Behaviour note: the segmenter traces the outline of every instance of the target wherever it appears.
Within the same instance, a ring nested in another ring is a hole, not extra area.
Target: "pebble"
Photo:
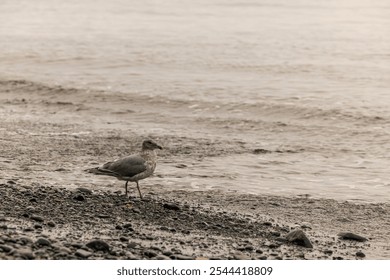
[[[158,254],[154,251],[150,250],[147,250],[143,253],[146,257],[151,258],[156,257]]]
[[[73,198],[74,200],[79,201],[84,201],[85,199],[85,197],[81,194],[76,194]]]
[[[355,240],[361,242],[367,241],[368,239],[362,236],[349,232],[341,232],[339,233],[338,234],[338,235],[340,239],[344,239]]]
[[[35,243],[40,246],[51,246],[51,242],[48,240],[44,238],[39,238]]]
[[[163,206],[164,208],[170,210],[179,211],[180,209],[180,207],[178,205],[169,203],[164,203]]]
[[[359,251],[356,253],[356,256],[360,258],[364,258],[366,256],[363,252]]]
[[[33,215],[32,214],[31,219],[38,222],[43,222],[44,220],[41,216]]]
[[[46,224],[51,227],[55,227],[56,225],[54,222],[50,221]]]
[[[92,254],[92,253],[87,251],[83,249],[78,249],[75,254],[75,255],[79,257],[86,258],[90,257]]]
[[[299,229],[297,229],[292,231],[286,235],[286,239],[291,242],[297,243],[299,245],[308,248],[313,248],[313,245],[303,231]]]
[[[108,252],[110,249],[110,247],[105,241],[101,240],[94,240],[89,242],[85,245],[89,248],[93,249],[95,251],[101,251]]]
[[[127,242],[130,240],[126,237],[122,236],[120,236],[119,240],[122,242]]]
[[[35,257],[31,249],[19,249],[14,252],[14,255],[16,255],[22,258],[22,259],[26,259],[30,260],[35,258]]]
[[[12,247],[5,245],[0,245],[0,250],[2,250],[2,251],[7,253],[11,251],[12,249]]]
[[[249,260],[252,259],[248,256],[247,256],[244,254],[238,252],[234,254],[233,257],[235,260]]]
[[[185,255],[177,254],[173,255],[170,256],[171,259],[180,260],[194,260],[194,257]]]
[[[168,257],[168,256],[160,254],[161,255],[157,255],[156,258],[158,260],[170,260],[172,259]]]

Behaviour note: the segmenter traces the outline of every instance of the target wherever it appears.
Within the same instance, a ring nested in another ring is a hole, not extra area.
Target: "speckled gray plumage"
[[[156,167],[156,163],[157,155],[155,150],[163,148],[151,140],[145,140],[142,144],[142,148],[140,153],[131,155],[114,161],[105,163],[101,167],[97,167],[86,170],[87,172],[92,173],[98,175],[104,175],[111,176],[115,177],[120,180],[126,181],[125,186],[125,196],[128,193],[127,188],[128,182],[136,182],[138,191],[141,199],[142,199],[142,195],[140,190],[138,181],[146,178],[152,175]]]

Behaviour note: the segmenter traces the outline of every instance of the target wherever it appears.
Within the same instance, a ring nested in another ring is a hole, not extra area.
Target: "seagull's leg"
[[[128,182],[129,181],[126,181],[125,186],[125,194],[126,198],[128,194],[128,188],[127,190]]]
[[[143,200],[143,199],[139,186],[138,181],[136,181],[137,187],[141,200]]]

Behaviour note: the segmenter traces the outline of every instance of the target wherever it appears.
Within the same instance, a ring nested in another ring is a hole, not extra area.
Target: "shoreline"
[[[217,138],[218,134],[235,135],[247,130],[246,126],[215,123],[207,137],[193,131],[209,125],[204,119],[192,118],[190,113],[183,121],[174,117],[188,110],[176,104],[160,102],[145,97],[113,95],[108,107],[106,96],[100,92],[88,92],[60,87],[51,88],[43,85],[21,81],[11,82],[0,83],[0,112],[3,120],[0,135],[2,150],[0,157],[0,193],[4,201],[0,207],[0,259],[222,259],[390,259],[389,203],[355,203],[299,196],[251,195],[232,190],[189,188],[191,181],[184,181],[189,175],[194,182],[202,180],[208,186],[223,186],[222,180],[230,181],[229,172],[216,175],[193,172],[196,162],[198,170],[210,169],[204,158],[253,154],[257,151],[268,155],[304,157],[303,152],[320,152],[304,146],[291,145],[258,147],[252,138],[246,142],[234,137]],[[141,182],[141,191],[146,194],[146,202],[135,197],[129,200],[123,199],[123,182],[86,175],[82,170],[137,149],[137,144],[145,137],[150,137],[167,147],[160,156],[156,175]],[[301,229],[313,245],[312,249],[286,241],[286,235],[296,229]],[[290,127],[276,122],[264,124],[264,134],[273,135]],[[364,242],[338,239],[341,232],[351,232],[369,239]],[[174,112],[166,115],[160,113],[173,108]],[[133,104],[130,110],[126,104]],[[252,135],[244,134],[242,138]]]

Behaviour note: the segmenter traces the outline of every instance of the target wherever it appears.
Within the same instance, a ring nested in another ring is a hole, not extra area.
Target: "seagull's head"
[[[156,143],[152,140],[144,140],[142,144],[142,149],[145,150],[153,150],[158,149],[162,150],[162,147]]]

